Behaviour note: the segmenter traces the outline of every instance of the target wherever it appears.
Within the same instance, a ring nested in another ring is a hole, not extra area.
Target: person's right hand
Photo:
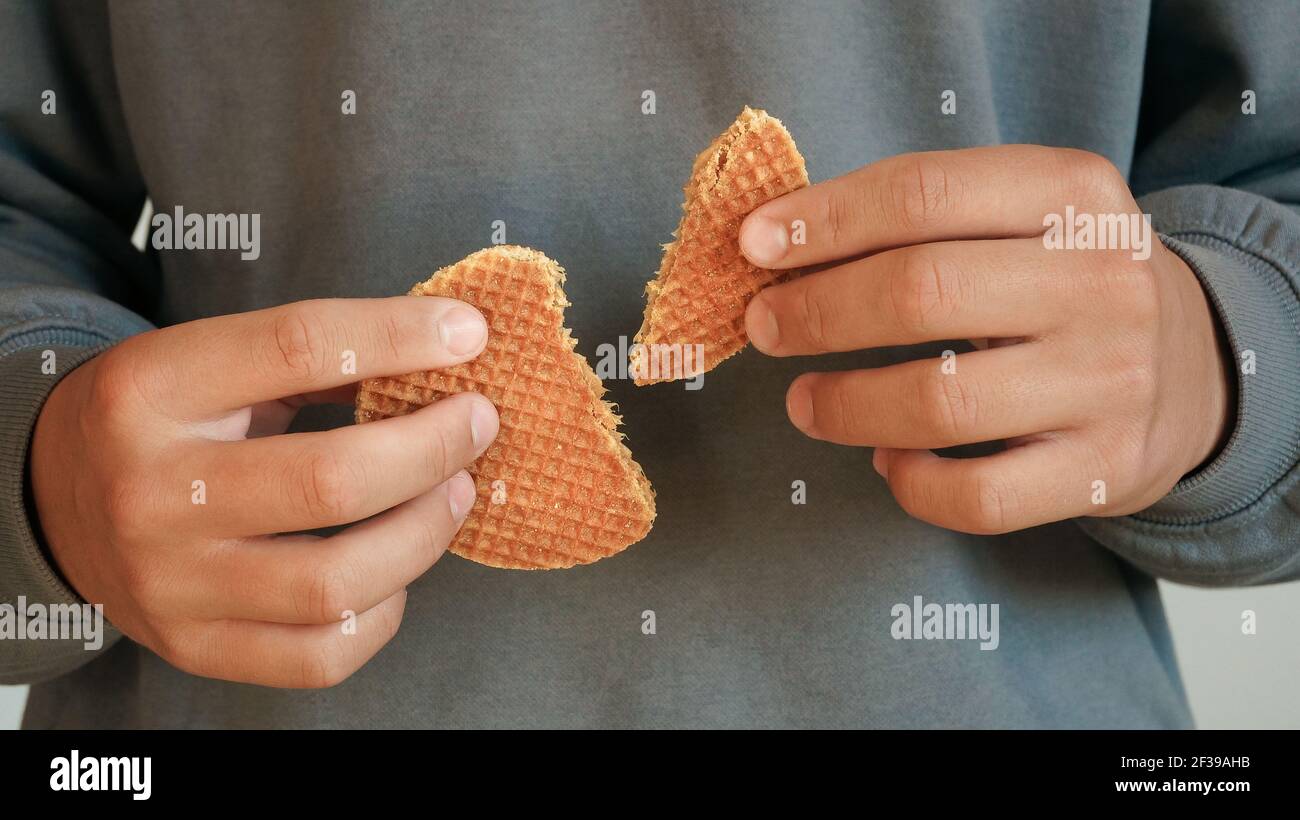
[[[479,312],[456,300],[424,296],[366,300],[321,300],[186,323],[128,339],[79,367],[58,384],[38,418],[31,451],[31,480],[40,526],[59,570],[86,602],[102,604],[109,622],[183,671],[207,677],[281,687],[327,687],[346,679],[394,636],[403,613],[407,587],[439,558],[476,499],[473,482],[462,469],[486,449],[499,430],[496,409],[480,394],[459,394],[403,417],[321,432],[283,434],[297,409],[307,403],[350,401],[359,379],[444,367],[472,359],[483,350],[488,330]],[[357,521],[381,514],[327,538],[291,533]]]

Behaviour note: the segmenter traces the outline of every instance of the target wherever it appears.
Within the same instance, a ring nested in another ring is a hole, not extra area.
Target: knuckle
[[[1140,324],[1145,327],[1160,315],[1161,307],[1161,296],[1154,270],[1150,266],[1126,262],[1113,267],[1113,272],[1108,279],[1119,303]]]
[[[94,412],[81,414],[81,429],[117,432],[125,428],[135,431],[142,423],[142,416],[167,414],[167,406],[178,388],[173,371],[168,366],[162,339],[167,338],[165,330],[154,330],[126,339],[98,355],[84,368],[77,369],[76,377],[87,372],[86,401]]]
[[[332,688],[345,680],[355,671],[346,661],[346,656],[342,648],[336,640],[330,640],[307,648],[301,658],[299,666],[299,683],[303,688],[317,689]]]
[[[902,329],[916,336],[926,336],[937,326],[948,320],[956,309],[960,280],[951,269],[928,252],[916,250],[903,252],[900,273],[890,280],[889,291],[892,306]]]
[[[980,419],[979,399],[973,388],[959,375],[943,373],[939,368],[935,368],[919,382],[921,419],[931,433],[939,438],[939,446],[968,443],[969,436],[978,426]]]
[[[406,594],[404,590],[397,594],[403,597],[394,605],[392,600],[386,601],[368,611],[376,620],[372,626],[382,638],[381,645],[385,645],[395,637],[401,626],[405,612]]]
[[[175,667],[187,673],[206,677],[225,677],[231,669],[233,662],[231,648],[227,646],[220,629],[195,625],[184,628],[177,627],[158,630],[158,638],[163,652],[162,657]]]
[[[931,228],[949,216],[955,207],[958,191],[955,179],[944,162],[932,155],[918,154],[902,159],[890,173],[884,189],[888,198],[885,216],[898,227],[911,231],[918,231]]]
[[[891,467],[889,478],[890,491],[900,508],[911,517],[940,526],[953,527],[952,520],[955,514],[951,502],[941,488],[927,478],[926,473],[922,470],[907,466],[906,462],[895,462]]]
[[[1146,346],[1131,345],[1126,347],[1116,363],[1111,369],[1115,381],[1114,394],[1143,411],[1153,406],[1158,393],[1157,385],[1158,379],[1153,354],[1148,354]]]
[[[174,627],[160,627],[155,630],[151,642],[151,649],[170,664],[185,672],[197,674],[200,665],[198,655],[194,648],[194,642]]]
[[[817,349],[823,350],[827,349],[827,305],[818,289],[810,286],[800,287],[800,296],[798,302],[798,308],[802,327],[809,343]]]
[[[443,555],[459,528],[458,523],[450,518],[451,512],[447,500],[447,490],[429,493],[421,502],[429,504],[431,508],[428,513],[419,517],[417,525],[401,545],[404,556],[417,563],[419,568],[416,574],[420,574],[432,567]],[[479,502],[476,497],[472,503]]]
[[[402,311],[395,311],[383,317],[377,330],[377,343],[386,355],[389,361],[401,361],[405,351],[410,349],[412,345],[419,343],[414,340],[412,331],[404,321]]]
[[[424,566],[426,570],[439,560],[446,551],[451,535],[442,527],[436,524],[434,519],[430,518],[426,520],[420,528],[415,545],[416,552],[422,557]]]
[[[926,489],[924,484],[916,479],[915,471],[908,468],[904,462],[897,462],[891,468],[888,479],[891,493],[898,504],[905,512],[914,517],[920,517],[924,514],[927,503]]]
[[[1111,476],[1111,483],[1120,491],[1125,489],[1122,482],[1126,479],[1131,480],[1135,477],[1144,475],[1152,462],[1150,451],[1150,440],[1144,427],[1134,427],[1116,435],[1108,453],[1103,454],[1099,459],[1105,466],[1105,475]],[[1174,476],[1174,484],[1180,476]],[[1164,496],[1163,491],[1157,498]]]
[[[383,631],[384,639],[385,644],[392,640],[398,633],[403,622],[405,607],[405,603],[395,611],[391,612],[385,611],[382,616],[381,627]]]
[[[424,469],[426,475],[437,477],[449,476],[452,468],[452,454],[455,449],[448,430],[445,425],[436,425],[424,439]],[[465,440],[461,449],[468,451],[469,447],[470,434],[466,432],[461,438]],[[469,424],[467,419],[464,423],[464,428],[468,432]]]
[[[1095,429],[1093,443],[1088,449],[1089,489],[1091,481],[1100,479],[1106,483],[1107,503],[1105,507],[1094,507],[1091,514],[1105,515],[1121,507],[1136,494],[1140,495],[1153,489],[1157,483],[1147,478],[1152,464],[1147,426],[1116,418]],[[1162,492],[1152,498],[1152,502],[1163,496]]]
[[[121,587],[142,610],[153,611],[161,598],[162,586],[160,582],[160,573],[153,562],[138,560],[131,560],[129,557],[119,565]]]
[[[115,348],[100,355],[89,381],[88,390],[88,402],[93,411],[83,416],[111,425],[124,420],[134,408],[131,398],[136,387],[136,377],[129,362],[125,362]]]
[[[829,230],[831,247],[839,247],[845,238],[851,235],[853,225],[859,222],[862,214],[861,195],[856,186],[846,186],[831,192],[826,198],[825,203],[826,212],[825,220]]]
[[[147,645],[170,665],[183,672],[202,677],[230,679],[234,664],[234,648],[228,643],[222,630],[209,623],[184,620],[164,620],[151,625],[149,629],[150,636]]]
[[[1087,250],[1080,273],[1073,281],[1077,288],[1076,295],[1094,309],[1104,311],[1112,322],[1117,318],[1148,328],[1157,317],[1162,307],[1162,296],[1154,266],[1132,259],[1130,250],[1111,248]]]
[[[962,529],[973,534],[989,535],[1005,533],[1012,529],[1011,523],[1015,504],[1014,496],[1004,482],[997,478],[983,473],[977,473],[971,483],[970,491],[961,507],[961,517],[959,523]]]
[[[314,521],[323,525],[346,522],[352,520],[350,516],[355,504],[353,490],[357,483],[354,472],[345,461],[329,451],[313,451],[301,457],[292,467],[293,477],[290,481],[292,499]]]
[[[350,580],[352,575],[347,568],[335,562],[329,562],[307,572],[298,584],[298,590],[293,596],[300,616],[314,623],[326,624],[342,620],[344,611],[348,611],[351,585]]]
[[[272,322],[268,355],[274,373],[294,383],[309,383],[320,377],[328,366],[328,336],[324,322],[316,310],[299,303],[277,313]]]
[[[834,438],[856,440],[858,433],[860,413],[857,400],[852,389],[842,381],[836,380],[824,386],[825,406],[829,416],[827,425],[818,424],[822,432],[831,434]],[[819,415],[815,409],[814,419]]]
[[[1122,198],[1128,194],[1128,186],[1123,174],[1108,158],[1096,153],[1080,149],[1061,149],[1067,178],[1075,187],[1094,193],[1104,201],[1111,201]]]

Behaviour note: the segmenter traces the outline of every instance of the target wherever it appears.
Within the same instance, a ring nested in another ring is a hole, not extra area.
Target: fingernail
[[[761,267],[771,267],[785,257],[790,245],[787,229],[784,225],[769,218],[760,216],[752,216],[744,222],[740,237],[740,250],[754,264]]]
[[[888,460],[884,448],[876,448],[873,453],[872,462],[873,467],[878,474],[888,480]]]
[[[805,431],[810,430],[813,424],[814,416],[810,390],[802,382],[797,380],[788,392],[786,402],[788,415],[791,421],[798,429]]]
[[[775,349],[779,342],[779,329],[775,315],[761,293],[752,299],[747,309],[745,323],[749,338],[760,351],[767,352]]]
[[[450,510],[452,517],[456,522],[464,519],[472,508],[476,499],[476,489],[473,479],[466,473],[462,471],[448,481],[447,493]]]
[[[499,418],[495,408],[487,399],[479,399],[474,401],[470,420],[472,441],[475,448],[476,455],[482,453],[497,435],[499,424]]]
[[[473,354],[479,351],[486,341],[487,329],[484,319],[477,311],[467,307],[458,306],[450,309],[438,319],[438,334],[441,343],[446,350],[454,355],[460,356]]]

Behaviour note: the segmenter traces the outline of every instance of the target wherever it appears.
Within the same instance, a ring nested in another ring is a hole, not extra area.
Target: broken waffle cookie
[[[487,320],[490,334],[485,351],[473,361],[440,370],[362,381],[356,400],[356,421],[362,423],[408,413],[457,392],[477,391],[493,402],[500,414],[500,430],[494,443],[469,468],[477,489],[476,503],[449,548],[456,555],[497,568],[554,569],[589,563],[614,554],[647,536],[655,516],[654,491],[620,437],[618,417],[602,398],[605,389],[583,356],[574,351],[576,341],[563,324],[565,271],[539,251],[517,246],[496,246],[476,252],[412,288],[409,294],[451,297],[475,306]]]
[[[683,216],[674,235],[675,241],[667,245],[656,277],[647,284],[645,317],[629,359],[637,385],[688,378],[715,367],[720,362],[740,351],[749,342],[744,329],[745,310],[751,297],[766,286],[789,279],[798,272],[765,270],[751,265],[739,251],[739,227],[746,216],[763,203],[809,184],[804,160],[783,124],[763,111],[746,107],[734,123],[697,157],[684,192]],[[700,351],[703,361],[685,369],[676,364],[690,359],[689,350]]]

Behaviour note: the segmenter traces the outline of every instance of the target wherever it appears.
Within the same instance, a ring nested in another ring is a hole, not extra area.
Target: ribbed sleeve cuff
[[[121,338],[149,328],[144,320],[115,304],[87,293],[60,288],[27,287],[0,289],[0,441],[0,603],[9,622],[7,629],[0,623],[0,683],[29,683],[63,674],[91,660],[121,636],[104,620],[98,641],[88,641],[86,625],[77,623],[85,603],[62,579],[43,548],[27,483],[31,441],[36,421],[52,389],[74,369]],[[36,636],[28,613],[45,615],[47,637]],[[49,638],[49,625],[56,625],[71,638]],[[98,643],[98,649],[87,649],[87,643]]]
[[[1198,276],[1224,328],[1234,359],[1237,382],[1236,424],[1224,449],[1211,463],[1179,483],[1163,500],[1137,516],[1144,519],[1174,523],[1199,523],[1227,517],[1255,503],[1300,462],[1300,297],[1295,290],[1296,266],[1300,264],[1300,233],[1295,227],[1297,216],[1280,205],[1247,193],[1208,186],[1188,186],[1157,193],[1142,200],[1167,247],[1180,256]]]
[[[0,604],[13,605],[15,619],[19,609],[61,607],[61,611],[78,617],[84,602],[60,577],[41,548],[25,478],[32,431],[45,400],[61,378],[97,353],[104,343],[84,333],[64,330],[29,339],[36,343],[0,357],[0,381],[6,388],[0,403],[0,483],[0,531],[7,543],[0,550]],[[8,634],[0,644],[0,677],[9,682],[27,682],[67,671],[88,661],[95,653],[86,649],[84,639],[37,639]],[[108,646],[120,636],[106,621],[103,625],[102,646]],[[85,635],[81,624],[70,623],[70,635]],[[47,373],[49,361],[55,362],[55,372]]]

